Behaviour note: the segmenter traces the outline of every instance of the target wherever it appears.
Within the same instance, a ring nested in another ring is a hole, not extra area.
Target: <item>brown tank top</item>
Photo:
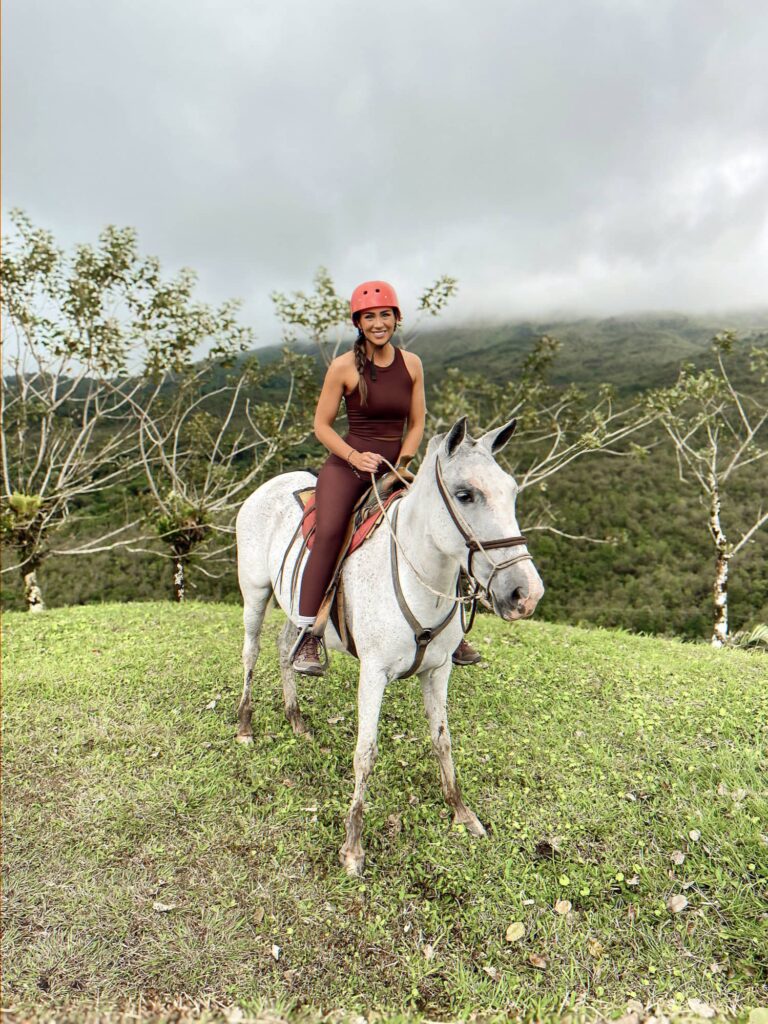
[[[367,385],[367,400],[364,406],[360,402],[359,386],[344,397],[350,433],[361,437],[386,438],[402,437],[406,419],[410,410],[413,384],[400,348],[395,348],[395,358],[388,367],[376,366],[376,380],[371,379],[371,362],[367,359],[363,375]]]

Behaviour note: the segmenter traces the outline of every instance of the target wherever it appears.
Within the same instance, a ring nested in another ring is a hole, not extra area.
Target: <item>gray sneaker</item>
[[[301,642],[293,658],[292,667],[296,672],[313,676],[322,676],[325,672],[325,666],[320,659],[322,639],[308,632]]]

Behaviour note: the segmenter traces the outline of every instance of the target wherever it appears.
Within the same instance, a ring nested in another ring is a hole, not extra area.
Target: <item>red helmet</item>
[[[393,307],[397,321],[402,319],[399,306],[399,301],[392,285],[383,281],[367,281],[355,288],[350,301],[351,314],[353,323],[357,323],[356,318],[358,314],[364,310],[381,307]]]

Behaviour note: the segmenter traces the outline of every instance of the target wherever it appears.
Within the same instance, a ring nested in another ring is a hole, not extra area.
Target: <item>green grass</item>
[[[726,1016],[768,1003],[767,666],[766,656],[601,631],[531,623],[511,626],[483,616],[471,638],[485,653],[485,665],[454,672],[450,700],[455,756],[467,801],[490,829],[485,841],[449,827],[416,680],[394,683],[384,700],[378,761],[366,810],[367,875],[362,881],[346,878],[336,860],[351,791],[357,663],[337,655],[326,679],[303,681],[300,694],[315,740],[295,739],[283,717],[274,641],[282,619],[269,619],[255,687],[254,746],[246,749],[232,742],[241,681],[239,609],[220,605],[135,604],[63,609],[40,616],[7,614],[4,656],[4,842],[5,848],[4,997],[19,1018],[85,1019],[86,1008],[159,1005],[270,1007],[318,1015],[335,1009],[437,1018],[506,1014],[546,1020],[569,1010],[590,1018],[623,1014],[628,1001],[689,1016],[688,999],[704,1000]],[[686,895],[688,907],[673,915],[665,904],[674,895]],[[526,928],[522,940],[506,942],[507,927],[518,921]],[[555,903],[568,900],[572,910],[558,914]]]

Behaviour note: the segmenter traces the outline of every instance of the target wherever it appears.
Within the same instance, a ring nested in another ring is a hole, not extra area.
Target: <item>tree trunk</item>
[[[180,603],[185,600],[185,568],[184,559],[180,556],[176,556],[173,582],[174,586],[174,596],[176,601]]]
[[[36,573],[39,565],[35,564],[27,571],[22,570],[22,575],[27,608],[29,612],[41,612],[45,610],[41,589],[38,583]]]
[[[715,647],[723,647],[727,641],[728,633],[728,594],[727,589],[728,579],[729,557],[726,552],[718,551],[716,566],[716,576],[713,591],[715,614],[715,620],[711,643]]]
[[[714,481],[711,481],[710,529],[717,549],[716,572],[713,588],[714,614],[714,625],[711,640],[711,646],[719,648],[726,644],[728,636],[728,574],[730,554],[728,550],[727,539],[721,527],[719,489]]]

